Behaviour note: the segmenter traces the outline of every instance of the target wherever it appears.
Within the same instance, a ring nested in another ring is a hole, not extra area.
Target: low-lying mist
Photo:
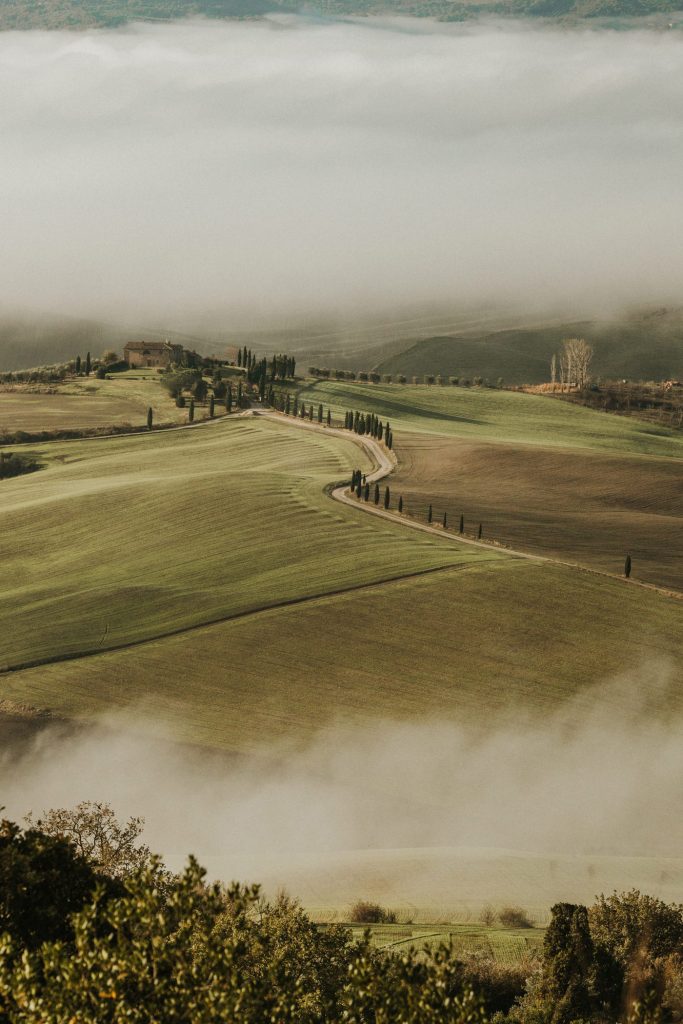
[[[220,860],[226,867],[268,855],[283,859],[301,853],[324,855],[351,849],[460,846],[491,847],[559,853],[680,856],[683,822],[679,813],[683,794],[683,720],[668,713],[674,678],[663,663],[592,689],[553,712],[533,719],[521,713],[515,719],[477,730],[434,719],[406,722],[373,720],[330,727],[305,744],[270,745],[265,738],[262,755],[231,757],[174,746],[171,736],[160,737],[152,723],[107,721],[79,733],[42,732],[20,750],[6,750],[0,761],[0,801],[15,818],[55,806],[71,806],[81,800],[110,801],[121,815],[145,815],[148,845],[177,860],[189,852]]]
[[[391,309],[407,302],[517,301],[532,309],[562,302],[602,309],[621,302],[679,299],[683,265],[683,210],[680,169],[683,161],[683,38],[679,32],[552,30],[492,22],[454,26],[396,20],[329,21],[287,17],[252,23],[193,22],[84,33],[0,33],[0,210],[4,259],[0,305],[127,319],[146,317],[165,322],[214,314],[224,324],[327,310]]]

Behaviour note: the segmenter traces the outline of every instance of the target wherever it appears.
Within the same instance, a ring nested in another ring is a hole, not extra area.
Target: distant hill
[[[657,380],[683,376],[683,310],[659,310],[638,314],[616,321],[589,320],[488,332],[469,332],[423,339],[376,365],[374,369],[383,374],[403,374],[408,377],[432,374],[467,377],[481,376],[493,380],[502,377],[507,384],[540,383],[548,380],[550,359],[567,337],[583,337],[594,346],[593,375],[614,378]]]
[[[0,30],[114,28],[135,20],[165,21],[200,16],[217,19],[258,18],[268,13],[306,11],[333,17],[375,14],[398,14],[417,17],[429,17],[445,21],[461,21],[483,14],[520,17],[543,17],[556,19],[633,17],[678,11],[681,5],[680,0],[41,0],[0,0]]]
[[[102,322],[64,317],[41,317],[4,314],[0,313],[0,372],[34,367],[62,362],[90,351],[93,356],[100,356],[107,348],[120,353],[128,340],[152,340],[164,337],[177,339],[188,348],[196,348],[201,351],[207,348],[200,339],[160,329],[128,328]]]

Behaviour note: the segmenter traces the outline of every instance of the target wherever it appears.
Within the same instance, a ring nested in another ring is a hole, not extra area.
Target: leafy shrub
[[[523,908],[514,906],[506,906],[499,913],[498,918],[502,926],[506,928],[532,928],[533,924]]]
[[[13,453],[0,452],[0,479],[8,478],[35,471],[39,468],[39,463],[34,459],[26,455],[20,455]]]
[[[378,904],[366,901],[360,900],[351,908],[349,919],[352,923],[365,924],[392,924],[396,922],[396,914],[392,912],[387,911]]]
[[[358,379],[361,381],[367,382],[369,378],[369,376],[367,372],[362,371],[358,373]]]

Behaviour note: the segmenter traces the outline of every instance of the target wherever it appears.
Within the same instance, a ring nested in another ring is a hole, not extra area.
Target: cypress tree
[[[318,423],[322,425],[323,417],[323,405],[319,403],[318,412]]]
[[[384,507],[387,511],[390,507],[390,489],[388,485],[385,490],[384,503]]]
[[[75,373],[76,375],[80,375],[81,371],[81,358],[79,354],[76,358],[75,363]]]
[[[626,579],[630,578],[632,565],[632,562],[630,554],[627,554],[625,559],[624,570],[624,575]]]
[[[215,399],[213,395],[210,397],[209,410],[209,414],[210,418],[214,418],[215,408]]]
[[[285,411],[287,415],[290,415],[291,409],[291,404],[290,395],[291,394],[287,393],[286,400]]]
[[[147,429],[151,431],[153,424],[153,411],[152,407],[149,407],[147,413]]]
[[[387,443],[387,447],[391,450],[393,446],[393,434],[390,430]]]
[[[194,419],[194,414],[195,410],[194,399],[191,399],[188,411],[188,419],[189,423],[192,423]]]
[[[374,494],[374,504],[377,505],[379,504],[380,496],[380,492],[378,483],[375,483]]]
[[[356,488],[356,495],[359,500],[360,500],[362,493],[362,485],[360,480],[358,480]]]
[[[312,421],[313,423],[314,413],[313,403],[311,403],[309,415],[309,419],[311,423]]]
[[[242,364],[242,351],[241,346],[238,350],[237,359],[237,366],[241,368]]]
[[[427,519],[428,523],[432,524],[433,512],[432,505],[430,504],[428,508],[428,514]]]
[[[459,527],[459,532],[461,535],[464,534],[464,514],[461,514],[460,518]]]
[[[238,390],[237,397],[238,405],[241,404],[242,399],[243,395],[243,386],[242,381],[241,379],[238,383]]]
[[[88,351],[86,355],[85,372],[87,377],[90,375],[92,366],[91,361],[91,353]]]
[[[332,425],[331,422],[331,412],[328,408],[327,414],[326,421],[327,426],[329,427]]]
[[[227,388],[226,395],[225,403],[227,412],[231,414],[232,408],[232,389],[230,383]]]
[[[477,538],[480,539],[482,538],[482,525],[483,524],[479,523]]]
[[[398,510],[399,514],[402,514],[403,510],[403,499],[401,495],[399,498],[398,506]]]
[[[390,425],[388,420],[385,426],[385,442],[388,444],[390,433]]]
[[[448,512],[444,511],[443,516],[443,530],[447,529],[447,513]]]
[[[370,495],[370,486],[368,482],[367,481],[364,485],[364,499],[366,502],[369,501]]]

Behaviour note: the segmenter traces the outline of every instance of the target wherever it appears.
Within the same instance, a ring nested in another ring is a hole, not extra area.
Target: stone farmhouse
[[[124,358],[128,363],[130,367],[166,367],[171,363],[181,363],[184,350],[182,345],[172,344],[167,341],[148,341],[146,342],[128,342],[124,349]]]

